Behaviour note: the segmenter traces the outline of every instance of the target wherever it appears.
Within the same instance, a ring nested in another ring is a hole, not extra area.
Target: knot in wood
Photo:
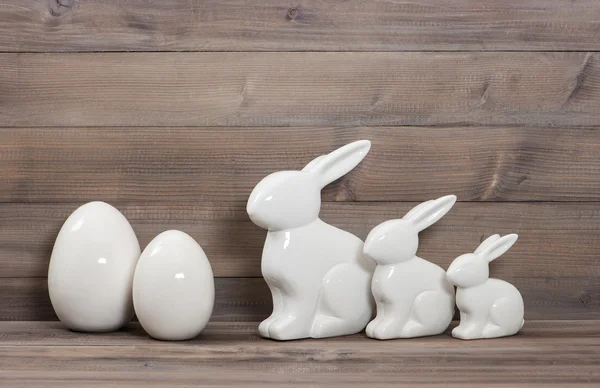
[[[292,20],[296,19],[297,16],[299,12],[297,7],[294,7],[289,9],[286,17],[288,20]]]
[[[600,293],[596,292],[592,292],[585,290],[581,293],[580,297],[580,301],[585,305],[596,306],[600,306]]]
[[[68,14],[72,8],[74,0],[48,0],[49,6],[49,11],[50,15],[56,17],[60,17],[64,16]]]

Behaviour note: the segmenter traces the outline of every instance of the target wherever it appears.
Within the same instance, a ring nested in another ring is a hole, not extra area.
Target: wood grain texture
[[[600,7],[595,0],[562,1],[558,0],[508,1],[480,0],[476,2],[467,0],[414,2],[364,1],[359,0],[341,1],[304,0],[295,2],[271,0],[232,0],[222,1],[172,0],[168,2],[137,0],[80,1],[76,0],[5,0],[0,9],[0,50],[25,52],[70,51],[385,51],[418,50],[600,50]]]
[[[598,203],[580,203],[458,203],[450,213],[436,225],[422,233],[419,255],[446,268],[456,256],[473,250],[483,238],[493,233],[519,232],[520,240],[507,254],[492,264],[491,275],[514,283],[524,295],[528,319],[600,319],[600,268],[597,264],[599,216]],[[0,209],[3,216],[0,226],[0,288],[0,320],[46,320],[54,317],[48,301],[45,276],[54,239],[60,227],[75,205],[50,205],[1,204]],[[179,229],[188,233],[202,245],[208,256],[216,277],[247,277],[260,276],[260,259],[265,232],[252,224],[244,213],[244,204],[215,204],[196,206],[137,206],[131,205],[119,207],[131,222],[143,247],[157,234],[166,229]],[[234,319],[238,316],[255,319],[264,318],[270,310],[270,294],[261,278],[217,281],[217,294],[224,300],[214,313],[222,320]],[[324,203],[322,219],[364,238],[372,226],[406,212],[415,203]]]
[[[488,125],[541,126],[600,126],[600,54],[591,53],[354,53],[169,53],[7,54],[0,54],[0,127],[72,126],[346,126],[377,125]]]
[[[235,322],[240,321],[253,321],[257,322],[268,317],[272,310],[271,297],[267,286],[262,278],[215,278],[215,303],[211,320],[216,322],[223,321]],[[49,299],[46,278],[0,278],[0,321],[40,321],[57,320]]]
[[[150,346],[167,349],[184,345],[195,347],[204,347],[209,352],[213,352],[208,343],[230,343],[252,341],[267,349],[275,349],[291,345],[302,347],[306,345],[333,343],[346,343],[352,346],[369,341],[363,333],[355,335],[318,340],[309,339],[293,341],[274,341],[261,338],[258,333],[257,322],[251,321],[239,321],[225,322],[211,320],[199,336],[191,340],[180,342],[156,341],[147,336],[137,322],[132,322],[120,330],[109,333],[83,333],[66,330],[63,324],[57,321],[0,321],[0,346],[26,347],[31,346],[69,346],[73,347],[116,346]],[[426,338],[404,339],[389,341],[373,341],[385,351],[393,351],[398,344],[405,345],[397,348],[397,352],[410,354],[416,348],[429,348],[439,344],[441,348],[450,345],[462,346],[466,349],[477,349],[486,348],[491,345],[502,345],[514,341],[517,345],[529,340],[539,341],[539,344],[562,343],[578,344],[600,334],[600,320],[528,320],[517,336],[491,340],[469,341],[459,341],[450,337],[451,328],[457,325],[458,321],[452,322],[448,330],[442,335]],[[303,354],[299,352],[283,357],[292,360],[295,356],[298,361],[303,361]],[[248,358],[256,358],[260,352],[249,352]],[[334,355],[330,353],[322,356],[329,357]],[[365,360],[369,355],[364,353]]]
[[[436,197],[453,193],[462,201],[579,201],[600,200],[600,131],[594,129],[477,127],[447,128],[424,127],[316,128],[174,128],[0,128],[0,182],[0,202],[80,202],[98,199],[121,203],[199,203],[221,201],[246,201],[254,185],[271,172],[284,169],[300,169],[316,155],[323,154],[352,141],[363,138],[372,140],[371,152],[357,169],[324,190],[323,201],[421,201],[425,196]]]
[[[530,387],[567,386],[572,387],[597,386],[600,381],[600,341],[599,322],[558,321],[538,322],[527,322],[520,335],[501,339],[464,342],[445,335],[410,340],[376,341],[357,335],[330,339],[278,342],[258,338],[254,324],[210,324],[206,331],[193,341],[176,343],[160,342],[148,339],[138,326],[133,325],[123,332],[97,335],[71,333],[60,329],[57,323],[4,322],[0,326],[3,335],[0,341],[0,382],[6,386],[30,386],[35,385],[68,387],[125,385],[130,386],[249,386],[253,387],[298,385],[344,387],[352,386],[395,387]]]
[[[484,238],[494,233],[505,234],[513,232],[520,234],[520,239],[512,249],[492,264],[492,274],[509,280],[515,277],[596,277],[600,280],[600,267],[598,263],[600,224],[599,204],[595,202],[576,203],[459,203],[438,223],[421,233],[419,255],[446,268],[454,258],[463,253],[472,252]],[[210,259],[216,277],[260,277],[260,259],[266,232],[253,224],[247,217],[244,203],[201,203],[191,206],[174,203],[160,206],[144,205],[131,205],[117,206],[130,221],[143,249],[158,233],[168,229],[179,229],[189,234],[198,241]],[[35,277],[46,276],[53,243],[62,224],[78,204],[0,204],[0,277]],[[364,239],[373,226],[386,220],[401,217],[416,203],[323,203],[321,216],[324,220]]]
[[[570,319],[589,320],[600,319],[600,282],[597,276],[585,276],[573,277],[565,276],[523,277],[518,275],[508,278],[522,293],[525,305],[525,319],[530,320],[561,320]],[[215,278],[216,300],[212,320],[218,322],[223,321],[230,322],[249,321],[258,322],[268,317],[272,310],[271,295],[266,284],[262,278]],[[0,321],[48,321],[57,319],[49,300],[46,278],[0,278]]]

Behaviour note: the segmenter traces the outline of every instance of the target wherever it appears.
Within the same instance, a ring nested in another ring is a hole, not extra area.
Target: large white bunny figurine
[[[456,201],[456,196],[450,195],[428,201],[418,205],[411,210],[401,219],[389,220],[377,226],[369,233],[364,246],[364,254],[378,264],[372,280],[372,290],[377,306],[377,317],[367,325],[366,333],[368,337],[379,339],[408,338],[440,334],[449,326],[454,314],[454,288],[446,279],[445,272],[441,267],[416,256],[419,243],[418,233],[439,220],[450,210]]]
[[[489,278],[489,263],[503,254],[517,241],[519,235],[511,234],[502,237],[497,234],[491,236],[481,243],[474,253],[464,254],[455,259],[447,271],[447,279],[457,286],[456,300],[460,313],[460,324],[451,332],[454,337],[466,340],[485,338],[493,338],[514,335],[521,329],[524,323],[524,304],[520,292],[511,284],[502,280]]]
[[[264,337],[280,340],[288,340],[311,337],[318,338],[352,334],[362,331],[373,315],[374,305],[369,288],[374,266],[364,258],[362,251],[363,243],[358,237],[323,222],[319,217],[322,188],[350,171],[361,162],[370,149],[370,141],[364,140],[354,142],[313,160],[301,171],[280,171],[267,176],[257,184],[250,196],[246,210],[254,224],[268,230],[262,256],[262,273],[271,291],[273,300],[273,314],[259,325],[259,332]]]

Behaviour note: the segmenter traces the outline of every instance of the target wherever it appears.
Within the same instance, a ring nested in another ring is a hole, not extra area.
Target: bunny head
[[[497,234],[489,237],[481,243],[474,253],[463,254],[455,259],[447,270],[446,277],[453,284],[462,288],[466,288],[476,286],[485,283],[489,277],[489,263],[503,254],[514,245],[518,238],[518,234],[511,234],[501,237]]]
[[[453,195],[449,195],[437,199],[424,202],[418,205],[411,210],[401,219],[390,220],[376,226],[368,235],[363,248],[363,252],[366,257],[381,265],[393,264],[408,260],[415,256],[419,245],[418,233],[435,223],[445,215],[453,206],[457,198]]]
[[[371,144],[369,140],[361,140],[346,145],[328,154],[317,157],[300,171],[280,171],[269,175],[259,182],[251,193],[247,205],[247,212],[254,223],[259,226],[270,231],[278,231],[303,226],[318,218],[321,202],[321,191],[325,186],[341,177],[350,171],[360,163],[369,151]]]

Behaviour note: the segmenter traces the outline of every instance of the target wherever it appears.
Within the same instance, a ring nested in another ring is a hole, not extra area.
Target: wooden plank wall
[[[528,319],[600,319],[600,53],[600,4],[595,0],[562,1],[558,0],[435,0],[424,2],[288,0],[184,0],[160,1],[5,0],[0,6],[0,320],[56,320],[49,303],[45,277],[54,238],[69,213],[88,200],[104,200],[118,207],[130,219],[143,247],[162,230],[175,228],[188,232],[205,248],[218,278],[215,320],[260,320],[270,312],[270,296],[260,275],[260,255],[265,233],[249,221],[243,207],[254,184],[273,170],[298,168],[315,156],[357,139],[372,139],[372,151],[359,168],[324,190],[323,218],[364,238],[373,225],[400,216],[417,202],[453,192],[460,201],[446,218],[422,234],[420,255],[445,267],[455,256],[471,250],[490,233],[520,233],[521,239],[509,253],[492,264],[492,274],[514,282],[524,293]]]

